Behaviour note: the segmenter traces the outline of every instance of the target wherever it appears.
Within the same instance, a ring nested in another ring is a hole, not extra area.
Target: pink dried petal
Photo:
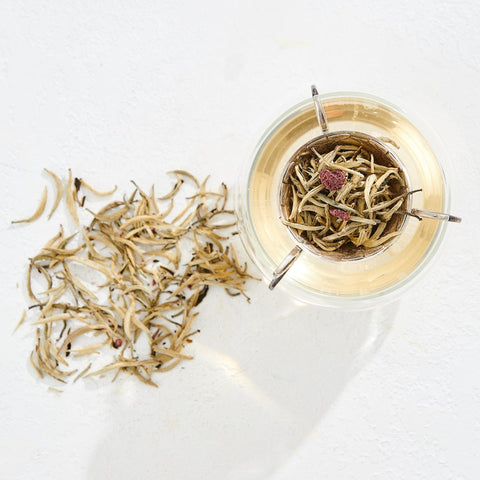
[[[332,170],[322,169],[320,172],[320,178],[322,183],[328,190],[333,191],[340,190],[346,182],[346,175],[344,171],[338,170]]]
[[[350,217],[349,213],[345,211],[338,208],[330,208],[329,210],[330,214],[340,219],[345,221],[349,221]]]

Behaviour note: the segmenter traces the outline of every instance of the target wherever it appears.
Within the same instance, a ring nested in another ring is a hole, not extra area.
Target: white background
[[[479,214],[480,7],[477,1],[237,1],[4,1],[0,1],[0,165],[2,182],[0,271],[3,303],[0,408],[0,477],[11,479],[272,479],[400,479],[473,480],[479,477],[480,413]],[[161,192],[172,184],[164,172],[179,166],[234,186],[239,165],[247,161],[262,131],[280,112],[308,96],[310,83],[316,83],[320,91],[355,90],[376,94],[421,117],[442,139],[451,162],[452,213],[463,217],[463,224],[449,226],[441,257],[422,279],[399,303],[372,312],[348,313],[295,305],[261,283],[250,283],[251,305],[218,292],[207,299],[198,322],[202,332],[191,347],[196,359],[160,378],[158,390],[125,379],[114,384],[85,380],[56,395],[26,365],[34,337],[28,323],[10,335],[27,301],[22,289],[27,261],[66,219],[64,210],[28,226],[12,227],[9,220],[31,214],[48,182],[43,166],[66,175],[68,167],[101,188],[116,184],[125,192],[132,177],[147,188],[154,181]]]

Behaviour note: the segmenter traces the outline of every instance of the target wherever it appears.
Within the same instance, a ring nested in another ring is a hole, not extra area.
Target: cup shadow
[[[229,480],[265,479],[282,465],[322,419],[348,383],[380,349],[392,327],[399,303],[360,312],[334,311],[312,306],[298,305],[276,293],[258,299],[251,305],[241,307],[220,299],[211,304],[211,317],[201,325],[201,335],[195,340],[193,351],[195,359],[161,377],[158,390],[139,385],[129,379],[113,384],[106,396],[112,407],[100,442],[93,451],[88,473],[88,479],[133,478],[140,475],[141,480],[165,477],[186,480],[203,478]],[[218,309],[224,316],[214,314]]]

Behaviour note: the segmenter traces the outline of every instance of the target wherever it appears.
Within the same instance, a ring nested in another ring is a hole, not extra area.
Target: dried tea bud
[[[349,213],[345,211],[338,208],[333,208],[329,209],[330,214],[342,220],[347,221],[351,218],[350,217]]]
[[[346,175],[344,171],[338,170],[332,170],[322,169],[320,172],[320,178],[322,183],[328,190],[333,191],[340,190],[346,182]]]

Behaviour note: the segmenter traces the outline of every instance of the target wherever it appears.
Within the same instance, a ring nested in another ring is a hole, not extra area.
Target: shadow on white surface
[[[170,478],[186,480],[203,478],[229,480],[265,479],[283,464],[320,421],[352,378],[380,348],[391,328],[398,306],[394,304],[375,310],[351,313],[331,311],[315,307],[294,305],[276,295],[265,295],[246,307],[225,301],[219,296],[215,305],[209,302],[211,317],[202,327],[202,333],[195,341],[195,360],[158,379],[160,388],[154,389],[136,384],[128,379],[115,384],[107,398],[111,405],[109,418],[105,419],[105,430],[96,434],[101,440],[95,448],[88,470],[88,479]],[[227,314],[221,318],[214,313],[217,309]]]

